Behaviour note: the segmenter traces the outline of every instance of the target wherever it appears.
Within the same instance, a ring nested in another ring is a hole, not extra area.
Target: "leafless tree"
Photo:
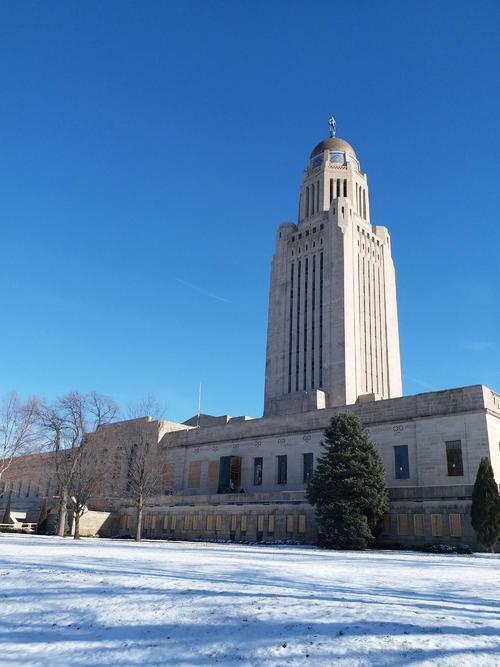
[[[148,416],[155,420],[164,419],[166,412],[166,407],[162,405],[155,395],[149,392],[136,403],[127,407],[127,415],[129,419],[133,419]]]
[[[77,392],[70,392],[52,404],[40,404],[38,411],[38,421],[45,435],[47,447],[52,453],[52,458],[59,489],[59,501],[57,535],[64,536],[67,513],[67,507],[70,500],[70,491],[86,451],[91,445],[91,434],[102,424],[112,422],[118,413],[118,408],[112,400],[95,392],[84,394]]]
[[[3,474],[9,467],[15,457],[35,451],[38,444],[36,426],[36,418],[38,403],[35,398],[31,398],[24,403],[16,392],[12,391],[5,396],[0,404],[0,481]]]
[[[143,433],[138,433],[129,447],[127,491],[129,496],[134,500],[136,511],[136,526],[135,541],[140,543],[141,537],[144,505],[149,497],[159,494],[161,486],[161,477],[157,461],[157,443]]]
[[[73,474],[68,486],[68,504],[72,511],[74,520],[74,539],[80,539],[80,520],[87,510],[89,502],[98,490],[100,486],[102,476],[99,471],[97,451],[94,445],[90,444],[80,448],[79,455],[76,460]]]

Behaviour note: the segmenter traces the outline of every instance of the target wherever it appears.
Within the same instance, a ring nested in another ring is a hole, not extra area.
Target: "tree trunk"
[[[142,524],[142,516],[143,512],[142,507],[142,506],[137,508],[136,527],[135,541],[140,542],[141,540]]]
[[[75,540],[80,539],[80,515],[79,510],[76,510],[74,514],[74,538]]]
[[[67,496],[66,492],[62,492],[59,499],[58,520],[57,535],[60,537],[64,537],[65,533],[66,520],[67,512]]]

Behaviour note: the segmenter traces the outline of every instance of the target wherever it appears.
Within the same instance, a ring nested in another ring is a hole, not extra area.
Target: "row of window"
[[[425,514],[413,514],[413,521],[410,514],[405,513],[397,514],[397,534],[401,536],[407,536],[411,534],[418,537],[425,535]],[[448,514],[448,528],[450,537],[462,537],[461,515],[457,513]],[[430,514],[431,530],[432,537],[439,537],[443,536],[443,514]],[[383,523],[383,533],[387,535],[391,533],[391,516],[385,513]]]
[[[207,479],[209,488],[217,488],[219,493],[244,491],[241,487],[241,456],[222,456],[219,461],[213,460],[208,462]],[[277,455],[275,459],[275,484],[286,485],[288,481],[288,455]],[[200,487],[202,462],[198,460],[189,462],[187,484],[188,488],[193,489]],[[263,485],[264,467],[264,457],[253,457],[252,486],[259,486]],[[312,452],[302,453],[302,483],[307,483],[312,475],[314,466],[314,457]]]
[[[311,229],[305,229],[304,236],[307,237],[309,236],[311,230],[313,234],[316,233],[317,229],[314,225]],[[297,234],[297,239],[300,240],[304,237],[302,232],[301,232]],[[322,222],[319,226],[320,231],[324,230],[324,225]],[[294,234],[291,237],[291,242],[295,242],[296,238]],[[359,227],[358,230],[359,232]]]
[[[203,531],[208,533],[226,531],[233,533],[247,534],[249,528],[249,515],[243,514],[224,515],[219,513],[204,516],[197,513],[187,513],[183,515],[167,514],[145,513],[143,517],[143,530],[148,531],[158,531],[173,532],[177,530],[190,531]],[[267,515],[261,514],[255,515],[255,529],[258,534],[274,535],[276,528],[276,524],[281,518],[272,513]],[[306,514],[289,514],[284,517],[285,523],[284,528],[286,533],[291,534],[298,533],[303,535],[306,531]],[[135,524],[135,518],[130,514],[120,516],[120,530],[131,530]]]
[[[445,449],[447,465],[447,470],[448,476],[464,476],[462,450],[461,440],[445,441]],[[395,475],[396,479],[408,479],[410,476],[410,471],[408,449],[408,445],[399,445],[394,447],[394,455]]]

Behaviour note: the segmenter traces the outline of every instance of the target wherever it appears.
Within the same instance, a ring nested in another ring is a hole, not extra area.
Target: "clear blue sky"
[[[72,389],[98,389],[125,405],[152,391],[166,405],[169,419],[184,420],[196,411],[198,381],[204,382],[204,412],[259,415],[262,411],[269,267],[278,223],[296,218],[298,188],[309,151],[326,135],[329,114],[337,118],[338,135],[352,143],[369,178],[373,222],[390,228],[397,274],[404,393],[481,383],[500,390],[499,50],[500,2],[233,2],[10,2],[0,4],[0,208],[1,240],[0,393],[12,388],[50,398]]]

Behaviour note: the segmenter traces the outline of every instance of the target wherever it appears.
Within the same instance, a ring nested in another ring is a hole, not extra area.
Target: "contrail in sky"
[[[230,300],[208,291],[194,284],[188,282],[180,278],[174,277],[174,280],[181,284],[186,286],[204,295],[219,301],[227,303],[231,303]]]

